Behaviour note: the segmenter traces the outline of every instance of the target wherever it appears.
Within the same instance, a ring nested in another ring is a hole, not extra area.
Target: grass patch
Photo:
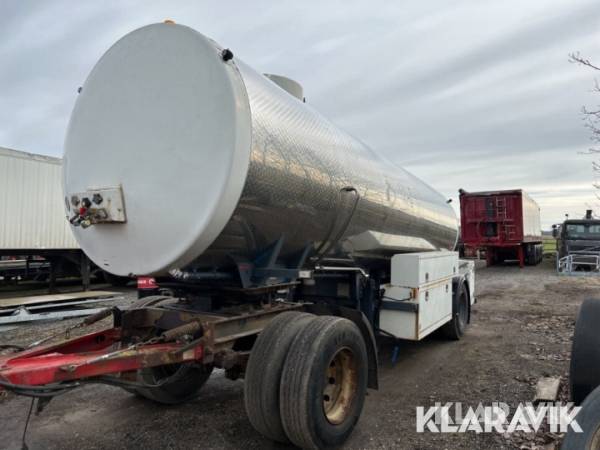
[[[555,253],[556,251],[556,239],[552,237],[548,237],[544,236],[543,239],[543,253],[546,254],[551,253]]]

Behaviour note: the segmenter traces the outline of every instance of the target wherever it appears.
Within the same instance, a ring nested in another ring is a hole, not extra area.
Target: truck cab
[[[590,218],[578,219],[573,219],[567,220],[559,226],[554,226],[553,233],[557,240],[557,250],[559,257],[563,257],[572,252],[585,252],[590,251],[594,253],[600,252],[600,219],[593,219],[590,214]]]
[[[581,219],[571,219],[565,220],[562,224],[553,226],[553,235],[556,239],[556,245],[558,260],[559,272],[562,272],[561,267],[570,268],[567,272],[580,271],[598,271],[600,267],[600,219],[594,219],[592,215],[592,211],[588,210],[585,217]]]

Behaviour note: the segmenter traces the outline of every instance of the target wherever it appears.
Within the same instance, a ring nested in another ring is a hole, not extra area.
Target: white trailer
[[[62,169],[61,159],[4,148],[0,147],[0,250],[16,251],[80,249],[66,219],[61,185]]]
[[[52,288],[56,276],[62,274],[81,274],[84,279],[84,286],[89,286],[89,262],[81,250],[65,217],[65,210],[62,192],[62,159],[0,147],[0,282],[13,282],[25,279],[49,279]]]

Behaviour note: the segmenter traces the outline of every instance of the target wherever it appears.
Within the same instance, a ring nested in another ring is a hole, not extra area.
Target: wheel
[[[523,246],[524,260],[525,265],[534,265],[533,246],[528,244],[524,244]]]
[[[455,340],[460,340],[464,334],[469,321],[469,296],[466,285],[463,283],[459,283],[458,292],[453,296],[452,319],[441,328],[444,335],[450,339]]]
[[[308,323],[293,340],[284,364],[280,386],[280,403],[282,423],[287,436],[292,443],[302,448],[320,448],[335,447],[341,445],[351,433],[361,414],[366,393],[367,375],[367,356],[365,343],[357,326],[349,320],[330,316],[321,316]]]
[[[530,266],[534,266],[538,264],[542,261],[543,252],[543,246],[539,244],[525,244],[524,247],[525,260],[525,264]]]
[[[275,441],[285,443],[289,442],[282,425],[280,413],[280,381],[284,363],[291,343],[300,330],[317,317],[311,314],[296,312],[286,312],[275,317],[259,335],[252,349],[246,369],[245,376],[244,398],[247,415],[254,428],[265,436]]]
[[[580,433],[576,432],[570,427],[561,446],[561,450],[596,450],[600,449],[600,386],[591,392],[582,404],[582,408],[579,413],[575,416],[575,420],[582,430]]]
[[[196,363],[182,363],[154,367],[138,370],[137,376],[138,382],[148,386],[125,388],[127,391],[162,404],[177,404],[186,402],[196,397],[200,389],[210,377],[213,369],[213,365],[204,365]],[[160,306],[177,300],[176,298],[167,296],[149,296],[137,300],[130,305],[129,310],[151,306]],[[157,335],[162,330],[156,330]]]
[[[581,305],[576,322],[572,346],[570,369],[570,383],[572,400],[577,404],[581,404],[584,400],[586,396],[600,384],[600,331],[597,324],[600,323],[600,300],[592,299],[587,299]]]
[[[135,300],[132,304],[127,307],[127,309],[137,309],[145,307],[168,303],[170,301],[176,301],[177,299],[173,297],[158,295],[153,296],[149,296],[139,299]]]
[[[196,397],[200,388],[204,385],[211,375],[213,369],[213,365],[202,365],[194,363],[184,363],[180,364],[174,364],[138,370],[138,381],[151,386],[147,387],[139,387],[134,389],[135,394],[159,403],[166,404],[177,404],[186,402]]]

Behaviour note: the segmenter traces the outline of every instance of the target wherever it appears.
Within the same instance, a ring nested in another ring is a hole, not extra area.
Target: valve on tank
[[[126,219],[122,191],[120,187],[118,188],[108,188],[95,190],[80,194],[75,194],[70,197],[70,203],[66,198],[67,211],[74,211],[69,220],[72,225],[76,227],[80,226],[85,229],[93,225],[104,223],[125,223]]]

